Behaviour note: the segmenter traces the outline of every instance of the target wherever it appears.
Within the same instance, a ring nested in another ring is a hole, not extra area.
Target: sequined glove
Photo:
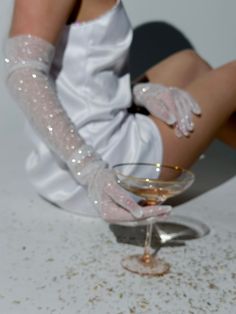
[[[69,168],[76,179],[80,184],[87,188],[89,198],[97,208],[102,218],[111,223],[127,223],[135,220],[137,223],[151,217],[155,218],[155,221],[162,219],[169,215],[171,211],[171,206],[160,205],[158,206],[147,206],[143,207],[139,206],[135,200],[131,198],[127,192],[117,184],[115,173],[113,169],[109,169],[107,164],[96,153],[91,146],[85,144],[73,153],[68,163]]]
[[[11,94],[24,112],[27,118],[49,148],[65,162],[76,181],[86,189],[90,198],[96,206],[101,217],[108,221],[117,221],[142,219],[151,216],[161,217],[169,213],[170,207],[160,206],[145,208],[145,211],[133,201],[128,195],[115,181],[113,172],[95,151],[91,147],[87,145],[66,113],[58,99],[54,82],[49,76],[49,72],[54,55],[55,48],[48,42],[40,38],[29,35],[20,35],[7,40],[5,52],[6,57],[5,62],[7,66],[7,84]]]
[[[193,114],[197,115],[201,115],[201,109],[198,104],[189,93],[181,89],[174,87],[167,87],[163,85],[159,84],[149,83],[141,83],[134,86],[133,91],[134,100],[135,104],[145,107],[151,114],[157,117],[167,124],[175,126],[175,132],[178,137],[189,136],[194,129]]]
[[[103,219],[112,223],[123,223],[133,221],[135,220],[137,223],[144,220],[148,218],[152,218],[156,221],[165,218],[170,214],[171,210],[171,206],[164,205],[154,206],[147,206],[143,207],[139,206],[135,200],[131,198],[129,194],[122,188],[116,183],[115,174],[111,169],[102,169],[100,168],[95,174],[94,180],[90,181],[90,184],[88,189],[89,193],[90,199],[93,199],[96,204],[102,208],[102,213]]]

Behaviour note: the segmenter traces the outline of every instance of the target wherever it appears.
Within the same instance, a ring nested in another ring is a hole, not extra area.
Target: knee
[[[232,61],[222,66],[224,67],[221,68],[228,70],[229,71],[233,71],[231,72],[236,73],[236,60],[235,60],[233,61]]]
[[[198,74],[198,75],[203,74],[211,70],[211,67],[198,53],[191,49],[187,49],[180,52],[179,53],[187,66],[193,71]]]
[[[216,73],[218,73],[222,80],[227,86],[232,88],[235,90],[236,72],[236,61],[232,61],[224,65],[217,69],[216,68]]]

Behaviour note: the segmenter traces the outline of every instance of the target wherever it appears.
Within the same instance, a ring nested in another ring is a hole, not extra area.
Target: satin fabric
[[[66,26],[58,43],[51,73],[56,85],[58,96],[67,113],[86,142],[94,147],[95,149],[110,166],[124,162],[162,162],[162,144],[160,134],[155,124],[146,116],[138,114],[128,114],[127,109],[131,104],[132,98],[130,84],[130,76],[128,67],[129,59],[129,50],[132,39],[132,28],[123,5],[121,1],[117,1],[116,5],[109,11],[94,20],[83,23],[76,23]],[[30,180],[39,194],[49,201],[66,210],[85,216],[98,216],[96,210],[88,199],[86,191],[75,181],[64,163],[54,154],[48,148],[27,124],[27,134],[29,134],[34,145],[34,149],[26,161],[26,169]]]

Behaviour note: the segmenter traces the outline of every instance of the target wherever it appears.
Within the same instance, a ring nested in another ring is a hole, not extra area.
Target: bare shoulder
[[[15,0],[14,4],[14,8],[10,32],[10,36],[14,36],[22,34],[31,34],[42,38],[52,43],[55,43],[60,32],[62,28],[66,22],[72,11],[74,6],[79,1],[73,0]]]

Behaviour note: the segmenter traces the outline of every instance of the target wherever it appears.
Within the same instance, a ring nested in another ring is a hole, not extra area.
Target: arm
[[[49,76],[49,72],[55,49],[54,45],[75,1],[61,0],[20,0],[16,0],[10,36],[6,44],[6,62],[8,70],[7,75],[7,84],[11,93],[19,104],[32,125],[51,150],[59,156],[65,162],[76,181],[87,189],[90,198],[98,209],[101,216],[107,221],[120,220],[132,220],[136,218],[164,215],[170,208],[151,207],[144,211],[130,198],[126,192],[117,185],[112,172],[94,150],[86,144],[67,115],[58,99],[54,83]]]
[[[72,11],[74,6],[77,1],[75,0],[15,0],[12,22],[10,32],[10,37],[11,37],[23,34],[30,34],[36,37],[41,38],[49,42],[54,45],[64,25],[68,19]]]

